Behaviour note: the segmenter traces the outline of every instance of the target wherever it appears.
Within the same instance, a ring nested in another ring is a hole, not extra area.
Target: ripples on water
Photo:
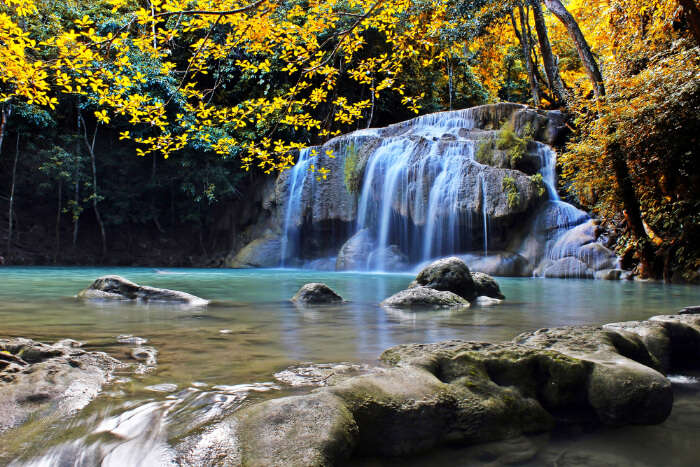
[[[0,446],[0,464],[12,461],[14,465],[171,465],[179,459],[171,446],[198,431],[224,440],[232,437],[212,424],[243,404],[324,385],[335,374],[375,371],[378,355],[386,348],[400,343],[431,342],[454,338],[488,341],[504,341],[525,330],[573,324],[596,324],[646,318],[700,303],[700,289],[689,286],[616,282],[513,278],[498,279],[508,301],[496,307],[474,307],[466,311],[415,313],[382,310],[376,303],[408,285],[412,274],[329,273],[294,270],[221,270],[117,268],[0,268],[0,319],[3,336],[20,336],[51,342],[67,337],[85,342],[87,350],[103,350],[127,362],[129,351],[144,340],[158,350],[158,365],[137,375],[132,371],[120,373],[99,398],[74,418],[47,425],[35,422],[3,436]],[[527,449],[516,441],[467,450],[444,450],[410,460],[401,460],[401,465],[454,465],[456,458],[471,462],[504,464],[507,452],[524,452],[537,446],[538,457],[526,461],[536,466],[561,456],[559,465],[595,465],[617,459],[637,459],[645,465],[639,453],[668,461],[667,465],[686,465],[695,452],[695,440],[700,433],[699,385],[697,375],[673,375],[674,386],[680,387],[671,419],[658,427],[632,427],[599,434],[541,441],[527,441]],[[78,302],[73,296],[102,274],[120,274],[137,283],[186,291],[215,301],[207,308],[186,308],[178,306]],[[303,283],[321,281],[335,289],[351,303],[310,309],[297,308],[287,301]],[[609,458],[580,455],[577,448],[610,454]],[[640,445],[666,444],[671,448],[639,449]],[[400,465],[389,461],[369,461],[379,465]]]

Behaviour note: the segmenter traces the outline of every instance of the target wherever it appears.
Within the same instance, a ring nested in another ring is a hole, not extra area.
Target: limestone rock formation
[[[361,229],[343,244],[339,251],[336,261],[336,270],[342,271],[345,270],[363,270],[368,269],[368,259],[370,254],[376,247],[368,229]]]
[[[253,240],[243,248],[232,258],[226,261],[226,266],[237,269],[271,267],[276,267],[280,265],[282,260],[282,240],[277,236],[267,236]]]
[[[0,339],[0,433],[26,423],[33,423],[35,416],[38,424],[60,420],[71,415],[84,407],[97,396],[102,387],[111,377],[112,372],[123,365],[117,360],[102,352],[89,352],[82,349],[80,343],[70,340],[64,340],[52,345],[21,338]]]
[[[328,466],[341,463],[352,455],[406,455],[431,449],[442,444],[463,445],[513,438],[565,426],[581,424],[586,426],[660,423],[670,414],[673,398],[671,384],[663,374],[685,368],[697,368],[700,355],[700,314],[656,316],[647,321],[618,323],[601,326],[576,326],[523,333],[510,342],[493,344],[454,340],[431,344],[410,344],[391,347],[380,358],[389,368],[378,373],[347,378],[304,395],[279,398],[248,407],[220,422],[235,439],[232,452],[220,452],[220,443],[199,444],[206,459],[210,450],[221,458],[234,459],[243,465]]]
[[[139,285],[117,275],[108,275],[96,279],[91,286],[78,293],[78,298],[96,300],[131,300],[147,302],[167,302],[184,304],[194,306],[202,306],[208,304],[208,300],[183,292],[174,290],[157,288]]]

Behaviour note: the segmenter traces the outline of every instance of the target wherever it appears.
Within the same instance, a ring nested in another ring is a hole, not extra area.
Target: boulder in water
[[[417,286],[399,292],[384,300],[380,305],[391,308],[421,308],[425,309],[436,308],[463,308],[469,306],[469,302],[465,299],[458,295],[449,291],[440,291],[432,288],[421,286]]]
[[[298,304],[307,305],[338,303],[342,302],[343,298],[326,285],[322,283],[308,283],[301,287],[297,293],[292,297],[291,301]]]
[[[549,278],[593,278],[594,274],[587,264],[576,258],[570,256],[552,262],[546,263],[543,270],[543,276]]]
[[[70,340],[64,340],[52,345],[21,338],[0,339],[0,433],[26,423],[35,423],[39,425],[53,421],[63,420],[84,407],[97,396],[101,388],[110,378],[113,371],[123,365],[117,360],[102,352],[89,352],[80,348],[80,343]]]
[[[208,300],[180,291],[143,286],[137,284],[117,275],[108,275],[96,279],[91,286],[78,293],[78,298],[86,299],[107,300],[133,300],[147,302],[165,302],[178,303],[196,306],[202,306],[208,304]]]
[[[482,272],[494,276],[510,276],[515,277],[528,275],[532,272],[531,267],[527,259],[521,255],[516,253],[505,251],[489,252],[488,256],[484,256],[483,253],[471,253],[458,256],[469,266],[470,271],[475,272]]]
[[[604,280],[621,280],[622,276],[624,272],[622,269],[602,269],[604,270],[595,271],[594,276],[595,279]]]
[[[476,289],[477,296],[484,296],[501,300],[505,299],[505,297],[501,292],[498,284],[493,277],[487,274],[479,272],[470,272]]]
[[[158,352],[154,347],[148,346],[140,346],[130,349],[129,355],[134,359],[143,363],[147,366],[152,367],[157,364],[157,356]]]
[[[336,261],[336,270],[342,271],[347,270],[366,270],[368,267],[368,257],[375,248],[375,244],[371,237],[369,229],[361,229],[341,246]]]
[[[592,270],[596,271],[608,269],[615,269],[618,263],[618,259],[614,252],[598,242],[594,242],[585,245],[580,248],[577,253],[577,257],[587,264]]]
[[[435,261],[421,270],[409,287],[428,287],[436,290],[452,292],[467,300],[471,301],[477,296],[476,287],[468,267],[462,260],[456,257],[449,257]]]

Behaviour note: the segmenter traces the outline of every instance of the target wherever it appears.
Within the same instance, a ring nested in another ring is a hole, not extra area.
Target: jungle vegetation
[[[101,258],[109,256],[113,239],[146,227],[162,235],[184,227],[198,235],[202,253],[223,247],[211,233],[217,207],[237,199],[250,179],[284,170],[294,163],[295,150],[354,129],[389,124],[418,114],[501,101],[522,102],[538,108],[564,110],[572,133],[565,148],[560,148],[561,194],[603,218],[627,267],[636,267],[640,276],[695,281],[700,273],[700,184],[697,160],[700,106],[700,11],[695,0],[314,0],[7,0],[0,5],[0,200],[5,244],[0,249],[8,261],[18,255],[18,234],[34,223],[49,226],[55,233],[43,237],[58,262],[68,247],[77,247],[86,229],[99,241]],[[327,169],[318,167],[318,177],[325,178]]]

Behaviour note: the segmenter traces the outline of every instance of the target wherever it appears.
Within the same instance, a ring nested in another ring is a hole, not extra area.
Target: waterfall
[[[480,188],[481,194],[481,205],[483,228],[483,235],[484,257],[488,256],[488,226],[487,203],[487,187],[485,178],[481,172],[479,175],[479,182],[481,182],[476,185]]]
[[[520,188],[529,184],[526,173],[510,170],[509,160],[492,143],[502,122],[524,107],[508,104],[502,107],[480,108],[430,114],[383,128],[362,130],[330,140],[316,151],[321,156],[311,157],[311,149],[301,150],[296,164],[276,189],[285,194],[280,229],[281,266],[288,265],[290,258],[312,260],[323,257],[325,264],[333,264],[333,255],[346,243],[353,258],[349,261],[338,259],[343,268],[373,270],[394,270],[452,254],[474,254],[477,250],[479,258],[518,250],[507,236],[518,233],[516,216],[524,215],[536,200],[532,190],[520,191],[528,196],[513,208],[506,199],[501,186],[506,176],[514,178]],[[529,157],[537,157],[548,200],[546,214],[547,233],[537,250],[531,248],[521,256],[537,265],[543,258],[553,260],[572,254],[564,234],[589,219],[588,215],[560,199],[556,189],[556,152],[546,145],[535,141],[530,147]],[[314,163],[331,168],[330,180],[319,182],[310,167]],[[492,150],[486,161],[475,161],[476,150],[483,144],[491,144]],[[330,159],[324,155],[327,148],[334,149],[335,157]]]
[[[304,185],[310,179],[312,184],[315,179],[313,174],[309,174],[312,161],[311,151],[310,148],[300,149],[298,161],[289,171],[287,200],[284,218],[283,230],[283,234],[281,238],[281,257],[280,266],[284,267],[287,258],[295,252],[301,215],[301,204]]]

